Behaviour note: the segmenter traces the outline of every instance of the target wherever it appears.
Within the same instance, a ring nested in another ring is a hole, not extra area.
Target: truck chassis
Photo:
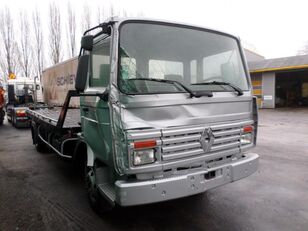
[[[33,144],[35,144],[38,151],[44,151],[48,147],[55,151],[59,156],[70,159],[73,158],[77,145],[79,142],[78,134],[81,130],[80,121],[80,109],[73,109],[69,108],[69,103],[72,96],[76,96],[78,95],[76,91],[69,91],[66,99],[64,104],[62,108],[47,108],[36,110],[29,110],[27,111],[31,119],[31,129],[33,141]]]

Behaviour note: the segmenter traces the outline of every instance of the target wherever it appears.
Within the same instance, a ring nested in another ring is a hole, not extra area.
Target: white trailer
[[[48,68],[43,71],[41,80],[43,89],[43,94],[44,102],[50,106],[62,106],[65,100],[66,95],[69,90],[74,90],[75,84],[75,78],[77,67],[78,61],[78,57],[73,58],[53,66]],[[73,98],[70,103],[70,107],[75,107],[75,108],[79,107],[79,98]]]

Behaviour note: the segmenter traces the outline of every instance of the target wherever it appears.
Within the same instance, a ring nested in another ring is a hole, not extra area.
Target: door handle
[[[89,110],[89,108],[85,107],[84,107],[81,109],[85,112],[88,112]]]

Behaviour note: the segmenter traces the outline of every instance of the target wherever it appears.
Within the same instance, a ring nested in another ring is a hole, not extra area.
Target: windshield
[[[16,95],[21,96],[27,94],[31,94],[31,93],[33,90],[33,85],[31,84],[17,84],[17,90]]]
[[[15,95],[15,103],[20,104],[33,103],[33,96],[34,86],[33,84],[19,83],[21,84],[16,84]]]
[[[123,24],[120,31],[120,44],[119,55],[120,59],[119,86],[120,90],[128,94],[146,94],[167,93],[186,92],[182,88],[169,82],[163,81],[147,81],[147,79],[162,79],[180,82],[188,88],[196,92],[205,90],[214,91],[234,91],[234,88],[227,85],[218,84],[202,84],[216,81],[230,83],[242,90],[248,90],[248,84],[243,65],[237,41],[231,37],[213,32],[174,26],[145,23],[131,23]]]

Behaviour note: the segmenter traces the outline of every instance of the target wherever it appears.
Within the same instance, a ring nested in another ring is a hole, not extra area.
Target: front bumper
[[[115,184],[116,198],[116,203],[122,206],[128,206],[152,203],[174,199],[201,193],[209,189],[235,181],[247,177],[258,170],[259,155],[254,153],[246,153],[244,157],[240,160],[213,168],[182,175],[167,178],[136,182],[117,181]],[[216,174],[210,174],[214,172]],[[208,177],[209,175],[214,177]]]

